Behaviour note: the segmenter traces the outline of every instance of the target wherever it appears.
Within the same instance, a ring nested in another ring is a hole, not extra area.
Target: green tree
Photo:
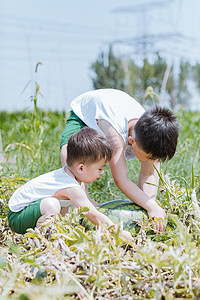
[[[144,94],[147,87],[152,85],[152,80],[154,76],[154,65],[150,64],[147,58],[146,57],[143,61],[143,65],[140,70],[140,83],[137,88],[142,92],[142,96]]]
[[[196,64],[192,67],[193,79],[196,85],[198,92],[200,92],[200,64],[198,63]]]
[[[107,88],[113,88],[121,90],[125,90],[125,74],[122,60],[114,55],[112,48],[112,46],[110,46],[108,54],[108,56],[102,52],[99,56],[98,60],[93,63],[92,62],[91,69],[93,72],[92,80],[94,89]]]
[[[176,86],[176,82],[174,76],[174,68],[172,64],[172,67],[171,67],[167,81],[166,87],[166,91],[165,93],[167,101],[168,101],[171,108],[171,109],[175,109],[175,108],[177,104],[177,97]]]
[[[156,94],[160,94],[164,77],[167,67],[169,67],[165,59],[160,56],[159,53],[156,52],[154,61],[150,63],[148,58],[144,58],[142,66],[137,65],[134,60],[130,58],[123,58],[115,56],[111,47],[110,46],[108,54],[102,52],[97,60],[90,66],[93,73],[92,81],[94,89],[105,88],[114,88],[122,90],[134,97],[138,98],[142,105],[147,107],[156,101],[158,101],[157,97],[154,97],[154,93],[147,93],[147,88],[151,87]],[[191,78],[190,74],[191,66],[188,61],[181,61],[177,70],[175,71],[173,64],[169,69],[169,73],[167,77],[167,81],[164,94],[165,94],[165,103],[167,101],[173,110],[178,104],[185,107],[189,105],[190,94],[188,88],[188,83]],[[198,64],[193,68],[194,80],[199,90],[200,90],[200,65]],[[151,94],[150,96],[146,97],[147,94]]]
[[[156,57],[154,64],[154,75],[152,85],[157,93],[160,93],[163,80],[166,68],[167,68],[167,63],[164,58],[162,58],[157,52]],[[170,81],[173,81],[173,76],[171,71],[169,74]]]
[[[141,104],[147,108],[154,103],[158,101],[158,98],[154,96],[154,95],[153,91],[157,93],[159,93],[161,85],[156,75],[157,69],[161,70],[161,68],[157,68],[157,66],[155,62],[154,63],[150,63],[146,57],[143,61],[143,65],[140,68],[137,73],[136,95],[140,100]],[[148,91],[152,91],[151,93]]]
[[[139,73],[140,69],[133,60],[129,58],[127,62],[128,70],[128,76],[127,76],[129,80],[127,82],[127,91],[130,95],[134,96],[136,94],[137,84],[137,74]]]
[[[177,86],[176,91],[177,89],[177,94],[178,104],[184,107],[188,106],[190,101],[189,100],[191,95],[188,89],[188,83],[191,78],[190,73],[191,75],[191,64],[187,61],[181,61],[179,67],[179,71],[178,75]]]

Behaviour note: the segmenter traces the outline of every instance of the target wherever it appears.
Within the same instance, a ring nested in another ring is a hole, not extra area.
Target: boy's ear
[[[78,173],[81,174],[82,174],[82,173],[84,169],[84,164],[81,163],[77,165],[79,166],[76,167]]]
[[[134,137],[130,136],[128,138],[128,142],[131,146],[135,140]]]

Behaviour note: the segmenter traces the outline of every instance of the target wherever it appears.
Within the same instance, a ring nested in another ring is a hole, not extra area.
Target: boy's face
[[[129,144],[131,144],[132,149],[135,155],[141,162],[148,161],[153,161],[150,157],[150,155],[143,151],[138,145],[134,137],[129,136],[128,140]]]
[[[98,162],[88,165],[85,164],[83,167],[83,170],[81,176],[81,181],[89,184],[93,182],[98,178],[104,173],[104,170],[103,170],[106,164],[105,160],[103,159]]]

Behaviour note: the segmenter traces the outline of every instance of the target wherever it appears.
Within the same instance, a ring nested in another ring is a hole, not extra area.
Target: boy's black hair
[[[70,166],[75,162],[87,164],[92,164],[97,162],[103,159],[107,162],[111,160],[112,154],[112,150],[111,146],[105,137],[99,132],[93,129],[86,126],[79,131],[75,133],[69,138],[67,148],[67,165]]]
[[[173,113],[173,112],[166,108],[158,107],[160,106],[155,106],[144,113],[139,119],[134,127],[135,139],[139,147],[145,152],[150,155],[150,158],[154,160],[159,159],[164,162],[166,159],[170,159],[174,156],[176,149],[178,137],[178,128],[177,117]]]

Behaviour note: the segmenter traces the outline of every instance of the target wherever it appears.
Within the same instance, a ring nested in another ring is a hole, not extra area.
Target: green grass
[[[161,206],[165,208],[168,216],[166,233],[158,235],[152,234],[150,222],[143,223],[140,231],[133,244],[129,246],[110,228],[103,226],[94,231],[85,231],[83,227],[79,225],[80,211],[74,210],[63,219],[60,215],[55,219],[46,220],[41,233],[36,230],[31,230],[24,236],[12,233],[8,227],[6,215],[8,208],[8,201],[13,191],[29,179],[41,174],[60,167],[60,153],[59,144],[62,131],[65,125],[65,113],[39,111],[35,114],[29,111],[25,111],[18,113],[0,112],[1,123],[0,127],[2,138],[3,158],[0,165],[1,182],[0,191],[1,196],[0,209],[0,299],[121,299],[200,299],[200,210],[199,206],[200,178],[200,112],[178,112],[180,131],[177,152],[172,160],[163,164],[160,174],[160,185],[157,199]],[[123,194],[117,189],[113,181],[109,167],[106,167],[105,173],[89,187],[90,196],[100,203],[119,198],[125,198]],[[127,162],[129,176],[136,184],[140,167],[139,161]]]

